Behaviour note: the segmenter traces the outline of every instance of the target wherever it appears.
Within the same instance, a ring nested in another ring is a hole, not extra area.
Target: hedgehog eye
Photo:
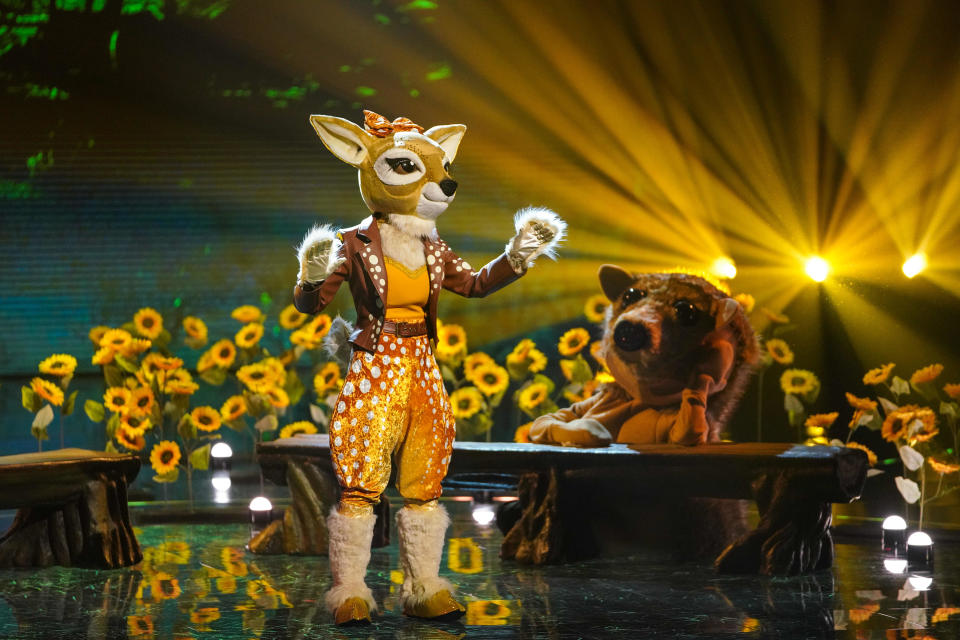
[[[386,158],[386,161],[392,170],[397,173],[402,175],[409,174],[416,172],[418,169],[417,165],[411,160],[407,158],[400,157],[398,158]]]
[[[684,299],[675,302],[673,306],[676,312],[677,321],[682,325],[689,326],[695,325],[699,319],[700,312],[692,303]]]
[[[630,288],[622,295],[621,304],[624,307],[631,305],[647,296],[647,292],[644,290],[634,288]]]

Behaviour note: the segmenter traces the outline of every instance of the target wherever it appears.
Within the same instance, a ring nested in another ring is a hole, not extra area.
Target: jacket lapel
[[[376,220],[372,215],[359,225],[357,237],[366,244],[358,250],[362,264],[380,299],[379,310],[382,315],[386,305],[387,275],[383,255],[381,238]]]
[[[438,242],[425,238],[423,242],[426,261],[426,265],[430,286],[428,307],[435,310],[443,281],[444,267],[442,259],[443,252]]]

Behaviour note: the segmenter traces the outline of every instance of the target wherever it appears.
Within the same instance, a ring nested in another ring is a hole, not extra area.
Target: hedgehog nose
[[[439,183],[441,189],[445,196],[449,197],[453,195],[457,189],[458,183],[451,179],[445,179]]]
[[[630,352],[640,350],[646,348],[650,343],[650,336],[648,331],[643,324],[626,321],[619,322],[614,330],[614,342],[620,349]]]

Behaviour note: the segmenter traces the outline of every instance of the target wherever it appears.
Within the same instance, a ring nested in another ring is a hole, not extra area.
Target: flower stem
[[[60,438],[60,447],[62,450],[65,446],[64,441],[64,418],[62,410],[59,413]]]
[[[923,529],[924,507],[925,502],[924,497],[926,493],[926,474],[924,469],[921,465],[919,471],[921,478],[921,494],[919,514],[918,529],[922,531]]]
[[[758,382],[757,411],[757,442],[762,442],[762,423],[763,415],[762,417],[763,395],[763,384],[765,368],[762,368],[757,376]]]

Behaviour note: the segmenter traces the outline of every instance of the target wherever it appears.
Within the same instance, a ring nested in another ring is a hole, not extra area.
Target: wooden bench
[[[812,572],[832,565],[833,549],[830,528],[833,503],[848,503],[860,497],[868,466],[866,453],[852,448],[771,443],[712,444],[695,447],[668,445],[614,445],[605,448],[583,449],[529,444],[456,442],[447,478],[463,474],[499,472],[519,474],[520,517],[504,538],[500,556],[531,564],[545,564],[582,556],[576,550],[584,516],[583,507],[597,487],[613,487],[626,492],[624,498],[643,500],[643,496],[754,499],[761,517],[758,526],[729,545],[714,562],[720,572],[784,575]],[[309,512],[324,513],[330,509],[334,484],[327,435],[303,435],[257,445],[258,459],[266,478],[285,485],[292,469],[310,468],[327,492]]]
[[[130,522],[127,501],[127,486],[138,474],[141,464],[136,456],[77,449],[62,449],[53,451],[0,457],[0,509],[18,509],[13,525],[0,539],[0,567],[37,567],[55,565],[112,568],[133,565],[143,558]]]

